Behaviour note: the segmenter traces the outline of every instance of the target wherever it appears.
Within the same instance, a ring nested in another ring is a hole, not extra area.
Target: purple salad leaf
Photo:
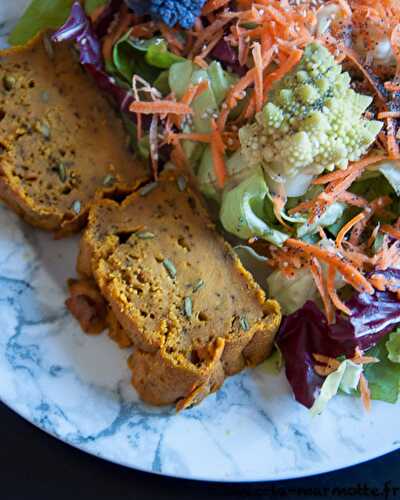
[[[353,356],[357,345],[353,329],[349,323],[340,319],[335,325],[328,325],[327,319],[314,302],[308,300],[302,308],[284,318],[276,340],[285,361],[285,369],[287,378],[292,388],[297,401],[309,408],[313,405],[316,393],[322,385],[323,378],[314,372],[315,361],[312,354],[316,353],[335,358],[343,354],[349,357]]]
[[[244,66],[241,66],[238,60],[237,52],[223,39],[221,39],[214,48],[210,55],[214,59],[220,62],[225,69],[232,72],[237,74],[239,76],[244,76],[248,70],[248,68]]]
[[[81,6],[79,2],[75,2],[72,6],[70,16],[62,27],[53,34],[52,40],[55,42],[60,42],[74,40],[78,45],[80,53],[80,60],[82,64],[90,64],[100,69],[102,65],[102,57],[100,43],[92,28],[91,24],[84,10]]]
[[[78,2],[75,2],[72,7],[70,15],[65,24],[57,31],[53,35],[52,40],[56,42],[69,41],[75,41],[80,53],[80,60],[90,74],[96,82],[100,89],[113,98],[119,108],[123,112],[129,112],[129,107],[134,99],[131,91],[117,84],[116,80],[112,76],[108,75],[104,69],[99,39],[96,35],[92,27],[91,23],[84,10]]]
[[[326,317],[313,302],[309,301],[300,309],[284,318],[277,337],[277,343],[284,357],[286,374],[288,380],[293,390],[296,400],[307,407],[311,407],[314,401],[316,392],[321,388],[324,379],[315,373],[314,368],[315,362],[313,358],[313,353],[322,354],[334,358],[340,356],[352,357],[357,346],[365,352],[374,346],[387,334],[394,330],[396,326],[400,324],[400,302],[396,293],[389,291],[381,291],[377,290],[371,295],[364,293],[356,293],[346,304],[352,312],[352,317],[338,315],[334,324],[328,325]],[[400,282],[400,270],[389,269],[384,271],[376,271],[370,274],[379,274],[394,283]]]
[[[377,344],[384,335],[392,331],[396,325],[400,324],[400,302],[396,293],[389,291],[382,291],[376,290],[372,296],[365,293],[355,294],[346,304],[352,312],[352,314],[349,320],[353,327],[361,349],[365,351]],[[400,270],[397,269],[376,270],[370,275],[380,275],[391,282],[396,283],[400,286]]]

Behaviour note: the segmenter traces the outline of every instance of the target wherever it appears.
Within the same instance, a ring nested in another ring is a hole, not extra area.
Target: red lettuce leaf
[[[244,76],[248,70],[245,66],[241,66],[238,60],[238,56],[236,51],[223,39],[221,39],[212,51],[210,55],[212,58],[220,62],[223,66],[227,70],[237,74],[240,76]]]
[[[354,330],[349,322],[341,318],[333,325],[328,325],[327,319],[314,302],[308,300],[302,308],[284,318],[277,338],[277,342],[285,361],[285,369],[287,378],[293,390],[296,400],[310,409],[315,399],[315,394],[322,385],[323,379],[313,371],[315,362],[313,358],[314,353],[322,354],[331,357],[337,357],[344,354],[348,357],[353,356],[358,343],[354,334]]]
[[[316,353],[335,358],[341,356],[352,357],[357,346],[365,352],[374,346],[387,334],[400,324],[400,302],[396,293],[389,291],[376,291],[371,295],[364,293],[355,294],[346,304],[352,312],[352,317],[337,316],[335,324],[328,325],[326,317],[313,302],[309,301],[300,309],[283,319],[277,338],[277,343],[284,357],[286,375],[295,395],[296,400],[307,407],[311,407],[315,399],[316,392],[322,386],[323,378],[317,375],[314,370],[315,362],[312,355]],[[376,271],[370,274],[380,274],[395,283],[400,282],[400,270],[389,269],[384,271]]]
[[[59,30],[55,32],[52,38],[54,42],[75,41],[80,54],[80,60],[96,82],[100,89],[113,98],[119,108],[123,112],[129,112],[129,107],[134,99],[130,90],[124,88],[117,84],[115,79],[106,73],[104,69],[103,61],[99,39],[95,32],[89,19],[79,2],[75,2],[72,7],[70,15],[66,22]],[[117,4],[112,1],[109,6],[110,11],[106,13],[107,22],[111,22]]]
[[[386,334],[392,331],[396,325],[400,324],[400,302],[396,293],[389,291],[380,291],[376,290],[372,296],[365,293],[355,294],[346,304],[353,313],[349,319],[355,331],[359,346],[364,351],[373,347]],[[384,276],[386,280],[400,283],[400,270],[396,269],[389,269],[382,271],[375,271],[371,274]]]
[[[82,64],[88,64],[92,65],[98,69],[102,67],[102,57],[100,43],[92,28],[91,24],[84,10],[78,2],[75,2],[72,6],[70,16],[62,27],[53,34],[52,41],[59,42],[74,40],[79,47],[80,55],[80,60]]]

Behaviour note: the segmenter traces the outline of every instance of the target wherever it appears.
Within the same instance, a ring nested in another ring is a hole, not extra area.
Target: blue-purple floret
[[[206,0],[127,0],[128,5],[139,14],[150,14],[154,19],[163,21],[167,26],[172,27],[178,24],[185,29],[189,29],[194,25],[195,21],[200,15]]]

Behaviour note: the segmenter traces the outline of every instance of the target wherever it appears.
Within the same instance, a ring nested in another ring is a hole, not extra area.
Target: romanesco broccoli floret
[[[242,128],[240,132],[242,151],[248,161],[254,165],[261,164],[269,175],[276,181],[281,182],[300,173],[317,175],[326,170],[331,171],[337,168],[346,169],[349,161],[358,160],[366,151],[382,128],[382,123],[378,121],[368,120],[362,116],[372,101],[371,97],[356,93],[350,86],[350,76],[341,67],[326,48],[314,42],[306,48],[300,63],[275,86],[270,93],[268,101],[263,110],[257,114],[255,122]]]
[[[155,19],[163,21],[167,26],[172,27],[179,23],[183,29],[190,29],[194,24],[196,19],[200,14],[206,0],[127,0],[128,5],[140,14],[149,14]]]

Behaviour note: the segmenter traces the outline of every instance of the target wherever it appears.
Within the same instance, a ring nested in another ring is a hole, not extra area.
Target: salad
[[[33,0],[11,35],[10,44],[24,44],[39,31],[53,29],[52,42],[74,41],[83,66],[115,103],[128,129],[135,152],[152,166],[155,179],[163,168],[189,169],[208,202],[218,214],[218,222],[226,237],[237,244],[238,253],[249,268],[263,269],[268,293],[281,303],[285,316],[276,340],[275,360],[282,360],[296,400],[318,414],[335,394],[342,392],[361,398],[367,409],[374,398],[395,404],[400,393],[400,3],[396,0],[146,0],[87,0],[82,2]]]

